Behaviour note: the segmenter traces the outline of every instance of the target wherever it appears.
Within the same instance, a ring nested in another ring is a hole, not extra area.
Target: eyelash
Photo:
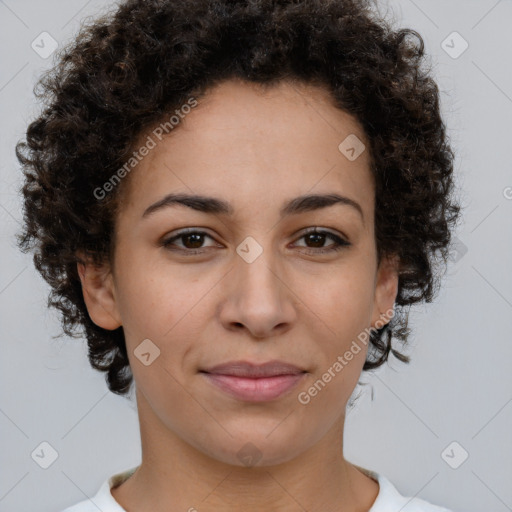
[[[335,242],[333,248],[305,248],[309,250],[303,251],[309,254],[323,254],[341,250],[353,244],[336,235],[328,231],[318,230],[315,228],[311,228],[300,236],[298,240],[312,234],[325,235]],[[167,249],[173,251],[182,252],[188,255],[192,255],[204,253],[206,249],[193,249],[171,248],[172,242],[191,234],[201,235],[205,235],[210,238],[213,239],[208,233],[192,229],[181,231],[181,232],[166,240],[162,241],[161,245]]]

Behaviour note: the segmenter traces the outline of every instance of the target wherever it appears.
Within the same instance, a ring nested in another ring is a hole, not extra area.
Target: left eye
[[[173,251],[184,252],[188,254],[194,254],[203,253],[206,248],[202,247],[205,237],[214,240],[211,236],[204,232],[195,230],[188,230],[177,234],[169,239],[163,241],[161,245]],[[305,246],[306,252],[317,253],[323,253],[341,250],[342,248],[352,245],[347,241],[332,232],[313,229],[308,232],[303,234],[298,240],[302,239],[309,240],[310,243],[316,244],[316,247],[311,247]],[[334,243],[327,247],[322,247],[326,240],[331,239]],[[180,239],[183,243],[182,247],[178,246],[173,242]]]
[[[351,245],[350,243],[339,236],[331,232],[313,229],[302,235],[299,239],[309,239],[313,241],[313,243],[323,245],[326,239],[330,239],[335,242],[330,246],[326,248],[322,247],[318,248],[319,250],[312,250],[311,252],[315,252],[324,253],[332,251],[337,251],[343,248]],[[306,248],[311,249],[310,246]]]

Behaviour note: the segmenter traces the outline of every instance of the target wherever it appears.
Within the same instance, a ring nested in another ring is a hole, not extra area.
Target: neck
[[[244,512],[297,512],[306,510],[310,512],[353,512],[368,511],[378,495],[378,484],[343,458],[343,433],[344,415],[335,423],[325,436],[309,449],[283,463],[249,467],[224,463],[200,451],[179,437],[159,420],[141,394],[137,392],[142,448],[142,462],[138,469],[127,481],[111,491],[117,502],[128,511],[153,512],[195,511],[208,512],[234,512],[239,510],[243,503]]]

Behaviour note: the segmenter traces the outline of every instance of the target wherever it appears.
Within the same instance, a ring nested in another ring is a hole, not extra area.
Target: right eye
[[[169,250],[182,252],[188,255],[198,254],[206,252],[200,248],[204,242],[204,236],[213,240],[211,236],[204,232],[192,229],[188,229],[182,231],[167,239],[162,241],[161,245]],[[183,243],[183,247],[177,246],[174,242],[181,239]]]

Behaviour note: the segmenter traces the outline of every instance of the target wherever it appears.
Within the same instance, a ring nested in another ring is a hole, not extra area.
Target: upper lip
[[[214,374],[229,375],[243,377],[250,377],[254,378],[261,377],[266,377],[282,375],[294,375],[306,372],[299,367],[283,361],[278,360],[274,360],[263,363],[255,363],[244,361],[231,361],[208,368],[202,371],[207,373]]]

